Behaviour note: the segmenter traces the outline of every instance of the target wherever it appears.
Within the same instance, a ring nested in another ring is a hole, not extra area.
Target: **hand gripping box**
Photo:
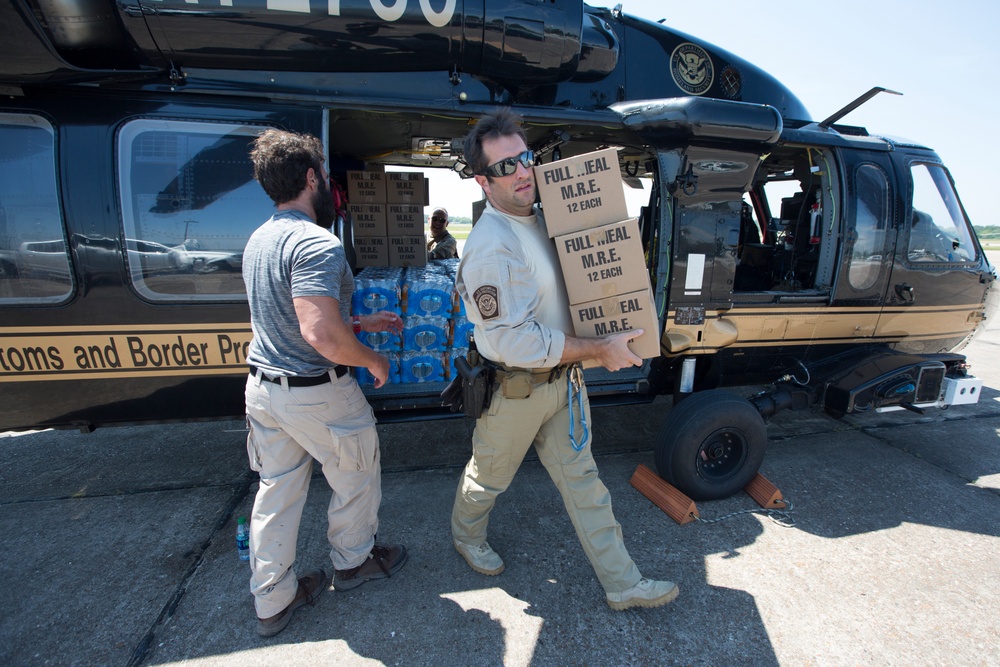
[[[549,236],[553,237],[626,219],[628,214],[617,151],[613,147],[534,167],[534,174],[541,201]]]
[[[629,348],[638,356],[644,359],[658,357],[660,353],[660,338],[659,325],[651,288],[647,287],[642,290],[587,302],[570,306],[575,335],[581,338],[604,337],[611,334],[638,329],[643,329],[643,334],[629,343]]]
[[[602,298],[642,290],[650,285],[637,221],[635,218],[555,237],[559,260],[565,280],[568,299],[571,304],[587,302]]]

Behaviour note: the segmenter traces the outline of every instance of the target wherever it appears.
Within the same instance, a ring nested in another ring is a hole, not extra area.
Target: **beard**
[[[312,204],[316,215],[316,224],[325,229],[331,229],[336,216],[336,212],[331,191],[328,186],[317,191],[313,198]]]

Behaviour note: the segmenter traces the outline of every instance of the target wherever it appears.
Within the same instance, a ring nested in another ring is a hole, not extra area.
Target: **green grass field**
[[[448,231],[457,239],[463,240],[467,238],[472,228],[472,224],[453,223],[448,224]]]

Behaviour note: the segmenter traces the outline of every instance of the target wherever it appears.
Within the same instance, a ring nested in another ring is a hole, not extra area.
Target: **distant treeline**
[[[449,216],[449,225],[458,224],[462,224],[471,225],[473,220],[470,217],[454,216]],[[429,224],[429,214],[425,216],[425,222]]]

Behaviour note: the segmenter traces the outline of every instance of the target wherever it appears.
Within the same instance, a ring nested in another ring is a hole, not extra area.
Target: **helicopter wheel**
[[[729,497],[742,489],[755,477],[764,457],[767,439],[764,420],[754,406],[744,398],[718,389],[693,393],[684,400],[683,409],[671,410],[655,440],[654,461],[659,475],[694,500],[711,500]]]

